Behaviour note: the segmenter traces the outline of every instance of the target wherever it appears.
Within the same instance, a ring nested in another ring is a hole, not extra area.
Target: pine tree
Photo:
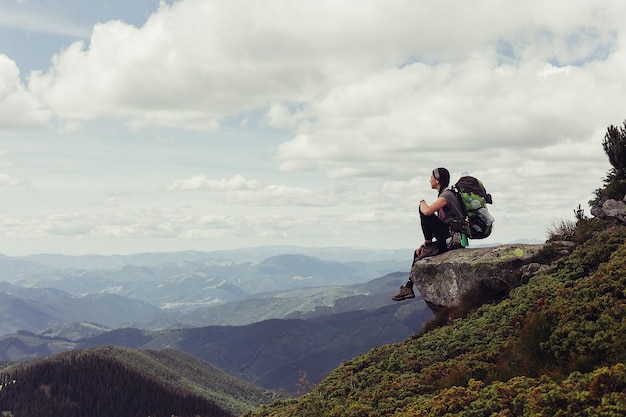
[[[626,193],[626,121],[624,121],[623,126],[616,126],[610,125],[608,128],[602,143],[604,151],[607,156],[612,167],[604,181],[604,186],[595,191],[596,198],[589,203],[592,204],[598,204],[601,200],[610,199],[622,200]]]

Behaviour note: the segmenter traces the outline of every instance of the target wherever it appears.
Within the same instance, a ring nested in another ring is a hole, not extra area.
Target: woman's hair
[[[449,171],[445,168],[439,167],[440,168],[435,168],[433,171],[433,175],[436,180],[440,183],[442,189],[448,188],[450,180],[450,175]]]

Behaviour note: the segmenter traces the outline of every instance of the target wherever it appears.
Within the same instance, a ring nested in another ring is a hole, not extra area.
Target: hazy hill
[[[5,281],[0,281],[0,293],[3,293],[44,304],[54,302],[71,297],[70,293],[54,288],[32,288],[15,285]]]
[[[196,264],[217,264],[226,265],[234,263],[258,263],[268,258],[285,254],[298,254],[343,263],[364,261],[384,264],[394,259],[403,262],[412,249],[359,249],[340,247],[321,247],[275,246],[254,247],[211,251],[206,252],[192,251],[153,253],[142,253],[130,255],[89,255],[73,256],[57,254],[43,254],[12,258],[0,254],[0,270],[7,270],[7,265],[14,273],[22,273],[27,267],[29,272],[47,270],[64,270],[68,269],[81,270],[107,270],[119,268],[129,265],[141,267],[151,267],[167,265]],[[5,267],[4,261],[8,262]]]
[[[41,274],[47,274],[53,271],[54,268],[30,259],[9,257],[0,253],[0,281],[7,281],[11,282]]]
[[[22,331],[0,337],[0,360],[19,360],[48,355],[63,350],[74,349],[81,338],[81,348],[113,344],[126,347],[158,349],[176,347],[198,356],[243,379],[270,388],[283,388],[293,393],[301,371],[306,371],[311,381],[317,381],[340,362],[382,344],[400,341],[419,330],[432,313],[419,298],[403,304],[393,303],[389,298],[406,278],[406,273],[395,273],[355,286],[314,288],[274,293],[266,298],[252,299],[226,305],[193,317],[187,317],[185,322],[175,330],[145,330],[126,328],[111,331],[98,325],[83,323],[69,323],[52,327],[38,335]],[[211,318],[223,321],[228,316],[247,322],[247,326],[205,326]],[[232,362],[222,353],[238,351],[241,362]],[[297,320],[274,320],[258,323],[265,316],[290,317]],[[289,338],[297,338],[297,349],[288,349],[294,343]],[[261,339],[247,335],[265,334]],[[219,328],[220,336],[214,341],[215,333]],[[256,320],[258,325],[250,325]]]
[[[523,416],[530,415],[553,416],[626,416],[626,227],[618,227],[596,234],[589,240],[582,231],[576,235],[583,243],[570,255],[554,261],[550,270],[534,277],[526,284],[515,289],[508,298],[495,305],[468,308],[481,298],[480,292],[467,297],[463,309],[442,312],[423,332],[402,342],[379,347],[343,363],[306,395],[264,407],[247,415],[251,417],[276,417],[300,415],[347,416]],[[558,245],[547,245],[541,255],[550,260],[562,256]],[[592,220],[589,227],[599,227]]]
[[[64,323],[87,321],[114,328],[129,326],[144,328],[195,327],[210,325],[243,325],[272,318],[301,318],[350,310],[348,304],[342,309],[335,308],[335,301],[357,295],[372,302],[372,297],[364,297],[364,290],[351,286],[365,283],[386,273],[397,265],[407,268],[407,263],[398,261],[399,251],[352,250],[339,248],[298,249],[302,252],[325,254],[331,261],[299,253],[274,255],[280,248],[254,248],[241,250],[214,252],[186,252],[163,254],[142,254],[126,256],[95,256],[71,257],[59,255],[39,255],[22,258],[0,257],[0,284],[0,311],[4,319],[0,322],[0,335],[12,334],[20,330],[37,333]],[[8,357],[20,357],[14,352]]]
[[[94,417],[178,416],[182,417],[207,416],[233,416],[269,400],[277,398],[275,394],[235,379],[204,362],[178,351],[168,350],[158,352],[150,351],[138,351],[116,347],[104,347],[91,350],[63,353],[52,357],[12,366],[0,371],[0,409],[12,412],[14,416],[27,417],[87,416]]]
[[[23,299],[10,294],[0,293],[0,315],[2,319],[0,322],[0,334],[12,333],[19,329],[34,330],[42,330],[57,323],[61,318],[63,313],[55,308],[51,306],[43,304],[27,299]]]
[[[174,348],[187,352],[212,364],[230,374],[265,388],[295,392],[301,372],[307,372],[311,381],[318,381],[341,362],[367,351],[373,347],[400,341],[417,332],[432,315],[423,302],[415,301],[404,305],[394,304],[381,308],[329,315],[307,320],[268,320],[244,326],[214,326],[174,330],[150,331],[135,329],[117,329],[83,341],[77,344],[76,349],[83,349],[105,345],[117,345],[130,348],[153,349]]]
[[[5,276],[6,286],[13,285],[13,290],[2,291],[49,305],[53,300],[43,301],[37,292],[53,288],[77,298],[88,296],[109,294],[139,301],[161,308],[167,313],[175,314],[205,307],[213,307],[256,297],[262,294],[291,291],[324,286],[346,286],[363,283],[396,271],[408,271],[410,254],[402,257],[398,251],[352,250],[341,248],[312,249],[292,248],[301,252],[275,254],[279,248],[256,248],[252,249],[216,252],[185,252],[165,254],[146,254],[104,257],[100,256],[70,257],[59,255],[38,255],[20,259],[6,258],[2,259],[11,273],[4,274],[0,268],[0,277]],[[109,320],[115,314],[101,318],[90,316],[89,320],[108,325],[115,325]],[[149,320],[145,316],[135,317],[129,314],[126,323],[132,322],[138,325]],[[304,253],[320,253],[329,258],[324,259]],[[24,330],[35,331],[34,326]],[[273,255],[260,258],[264,253]],[[18,286],[23,289],[16,293]],[[39,262],[39,268],[34,267]]]
[[[24,288],[10,284],[0,282],[0,313],[2,317],[0,321],[0,335],[13,333],[19,330],[24,330],[32,332],[39,332],[62,323],[81,321],[99,322],[103,326],[118,327],[132,323],[156,320],[163,315],[162,310],[149,303],[114,294],[96,294],[77,297],[63,291],[47,288],[42,289]]]
[[[74,296],[64,291],[50,288],[27,288],[0,281],[0,311],[4,317],[0,324],[0,334],[11,334],[19,330],[38,333],[63,324],[92,322],[102,326],[114,328],[128,326],[156,329],[190,327],[201,327],[209,325],[244,325],[273,318],[307,318],[347,311],[374,308],[388,305],[390,296],[406,277],[407,273],[394,273],[362,284],[304,288],[271,292],[243,298],[232,284],[208,285],[207,279],[188,277],[158,283],[158,293],[163,296],[162,302],[172,304],[179,302],[191,303],[197,302],[202,306],[191,310],[161,309],[147,302],[115,294],[90,294],[82,296]],[[228,303],[211,303],[205,307],[200,298],[203,291],[211,297],[222,297],[225,291],[242,300]],[[137,288],[147,300],[152,296],[152,285],[144,284],[143,290]]]
[[[391,296],[406,279],[409,274],[405,272],[397,272],[360,284],[339,286],[335,285],[269,292],[246,298],[239,301],[202,307],[187,311],[171,311],[157,320],[143,323],[141,327],[151,329],[201,327],[212,325],[219,325],[240,326],[275,318],[309,318],[350,311],[372,309],[389,305]]]
[[[86,321],[84,322],[69,322],[60,324],[47,329],[44,331],[37,334],[41,337],[52,339],[56,338],[71,341],[77,341],[81,339],[93,337],[109,331],[112,329],[96,323]]]
[[[73,349],[75,344],[63,339],[53,339],[42,337],[26,331],[20,331],[14,334],[0,336],[0,361],[17,361],[48,356],[57,353]]]

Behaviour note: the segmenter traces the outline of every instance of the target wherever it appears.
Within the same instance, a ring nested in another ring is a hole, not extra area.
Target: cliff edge
[[[512,287],[521,280],[527,281],[531,276],[548,267],[538,262],[536,256],[545,245],[517,244],[509,244],[492,247],[456,249],[437,256],[426,258],[416,262],[411,271],[410,277],[428,305],[435,312],[444,307],[452,308],[459,305],[463,296],[471,291],[478,290],[482,293],[507,294]]]

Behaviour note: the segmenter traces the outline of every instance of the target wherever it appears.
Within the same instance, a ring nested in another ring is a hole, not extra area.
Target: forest
[[[101,354],[96,350],[66,352],[51,359],[42,359],[36,364],[12,368],[10,372],[3,373],[0,383],[0,410],[10,411],[15,417],[85,417],[136,416],[169,417],[173,415],[180,417],[232,417],[233,414],[224,410],[214,403],[198,395],[194,395],[164,385],[143,373],[115,359]]]

